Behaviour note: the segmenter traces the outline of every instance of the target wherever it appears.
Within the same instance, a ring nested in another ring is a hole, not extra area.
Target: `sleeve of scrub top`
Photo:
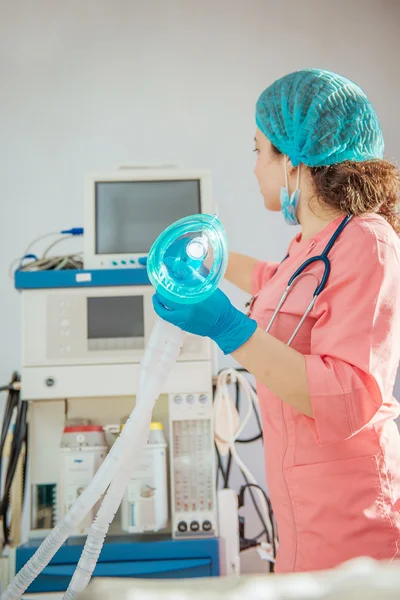
[[[378,240],[372,235],[362,232],[362,236],[352,240],[352,245],[342,244],[336,255],[333,251],[331,277],[326,288],[321,294],[314,308],[317,319],[311,334],[311,355],[305,357],[309,389],[314,418],[304,417],[312,429],[318,444],[322,446],[350,438],[370,422],[387,397],[391,395],[397,367],[400,325],[400,261],[394,247]]]
[[[280,263],[274,262],[263,262],[259,261],[256,265],[253,270],[252,276],[251,289],[252,296],[256,296],[260,291],[272,277],[275,273]]]

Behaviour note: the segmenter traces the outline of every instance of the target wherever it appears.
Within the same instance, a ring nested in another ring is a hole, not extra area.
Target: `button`
[[[118,266],[118,262],[114,260],[111,264],[114,266]]]
[[[135,264],[135,260],[131,259],[130,259],[129,263],[131,264]]]
[[[200,527],[199,523],[197,521],[193,521],[190,525],[190,527],[191,531],[195,532],[199,531]]]
[[[127,264],[125,260],[121,260],[121,264],[126,265]]]
[[[208,399],[208,396],[204,394],[201,394],[199,398],[199,402],[203,404],[207,403]]]
[[[147,260],[147,256],[143,256],[145,257],[139,257],[138,260],[138,264],[142,266],[146,266]]]
[[[188,405],[189,404],[193,404],[195,401],[195,397],[192,395],[188,395],[186,400],[187,400]]]
[[[51,377],[50,377],[45,380],[45,383],[47,387],[50,387],[54,386],[55,382],[55,379]]]
[[[63,327],[68,327],[70,324],[69,320],[65,319],[63,319],[62,321],[61,319],[60,326]]]
[[[210,521],[206,520],[207,521],[204,521],[202,526],[203,530],[207,532],[211,530],[212,529],[212,525]]]
[[[187,531],[187,526],[186,522],[182,521],[178,524],[177,528],[179,532],[183,532],[182,533]]]
[[[182,402],[182,397],[178,395],[174,397],[174,400],[175,404],[181,404]]]

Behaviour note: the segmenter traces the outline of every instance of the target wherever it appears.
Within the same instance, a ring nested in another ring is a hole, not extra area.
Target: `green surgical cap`
[[[276,81],[261,94],[256,106],[256,124],[261,131],[278,150],[289,157],[294,167],[301,163],[309,166],[325,166],[348,161],[363,161],[382,158],[384,151],[383,134],[376,114],[366,95],[356,84],[341,76],[324,70],[310,69],[292,73]]]

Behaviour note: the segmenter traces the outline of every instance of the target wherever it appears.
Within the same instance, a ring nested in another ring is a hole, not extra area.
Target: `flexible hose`
[[[19,600],[28,587],[47,565],[61,546],[74,531],[91,509],[104,493],[119,466],[121,451],[126,447],[123,442],[111,457],[111,451],[107,458],[97,472],[88,488],[79,496],[65,516],[45,539],[31,558],[24,566],[9,585],[1,596],[1,600]],[[126,432],[127,426],[122,433]]]
[[[67,590],[62,600],[75,600],[88,585],[100,555],[109,527],[112,522],[124,496],[127,486],[134,472],[143,449],[147,442],[153,407],[161,392],[165,382],[180,353],[184,337],[183,331],[158,319],[150,337],[141,366],[139,380],[139,392],[137,398],[137,411],[135,415],[136,432],[132,439],[131,447],[109,487],[95,520],[92,525],[78,564]]]
[[[108,489],[95,519],[91,526],[87,539],[77,566],[68,588],[62,600],[71,600],[77,598],[80,592],[86,588],[89,582],[101,552],[102,547],[110,525],[113,520],[121,502],[127,487],[128,483],[137,464],[137,459],[136,454],[129,453],[125,458]],[[135,444],[137,447],[145,445],[147,440],[147,432],[150,426],[151,418],[145,411],[135,413],[135,421],[138,425],[135,440]]]
[[[126,456],[132,456],[132,444],[135,449],[135,440],[139,433],[137,423],[143,421],[138,413],[148,414],[151,410],[145,401],[141,402],[139,392],[139,399],[123,430],[89,485],[76,500],[64,517],[42,543],[35,553],[19,572],[1,596],[1,600],[18,600],[34,580],[47,565],[60,547],[75,530],[91,509],[102,496],[113,479]],[[140,371],[139,382],[139,391],[144,389],[146,384],[146,397],[158,397],[162,385],[169,371],[171,362],[169,355],[174,350],[178,355],[182,344],[183,334],[176,327],[157,320],[144,355]]]
[[[1,600],[18,600],[36,577],[50,561],[54,555],[104,493],[118,471],[122,467],[126,457],[134,457],[139,445],[136,440],[141,439],[141,434],[146,444],[153,404],[158,397],[166,378],[178,355],[183,341],[183,333],[173,326],[157,320],[144,355],[140,371],[138,401],[123,430],[90,484],[73,504],[64,518],[54,529],[44,541],[30,560],[24,566],[1,596]],[[85,545],[86,552],[82,559],[84,563],[85,589],[95,565],[94,558],[100,554],[101,548],[110,523],[107,519],[113,518],[121,500],[117,504],[118,496],[122,499],[127,483],[121,492],[123,485],[122,473],[110,491],[110,495],[101,514],[102,519],[93,529],[92,535]],[[132,472],[131,466],[124,474],[128,482]],[[92,568],[88,579],[86,563],[87,559]],[[96,541],[93,550],[89,548],[93,539],[102,541]],[[111,514],[116,506],[115,512]]]

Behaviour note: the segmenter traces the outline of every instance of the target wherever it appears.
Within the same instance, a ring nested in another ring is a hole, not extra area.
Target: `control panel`
[[[89,293],[85,295],[69,293],[49,294],[47,301],[47,355],[53,359],[72,358],[78,359],[101,353],[112,354],[117,352],[119,358],[129,351],[143,352],[145,343],[145,309],[143,296],[128,295],[110,296]]]
[[[215,471],[212,423],[212,397],[210,393],[182,394],[169,395],[170,433],[171,493],[172,521],[173,536],[177,538],[188,537],[215,537],[217,528],[217,516],[215,486]]]
[[[149,285],[132,285],[111,286],[81,287],[24,290],[22,297],[23,336],[22,341],[22,367],[37,367],[103,365],[106,369],[111,365],[139,364],[156,319],[152,303],[153,287]],[[208,339],[188,334],[177,362],[190,361],[209,361],[212,357],[212,346]],[[47,377],[54,377],[53,372],[47,371]]]

